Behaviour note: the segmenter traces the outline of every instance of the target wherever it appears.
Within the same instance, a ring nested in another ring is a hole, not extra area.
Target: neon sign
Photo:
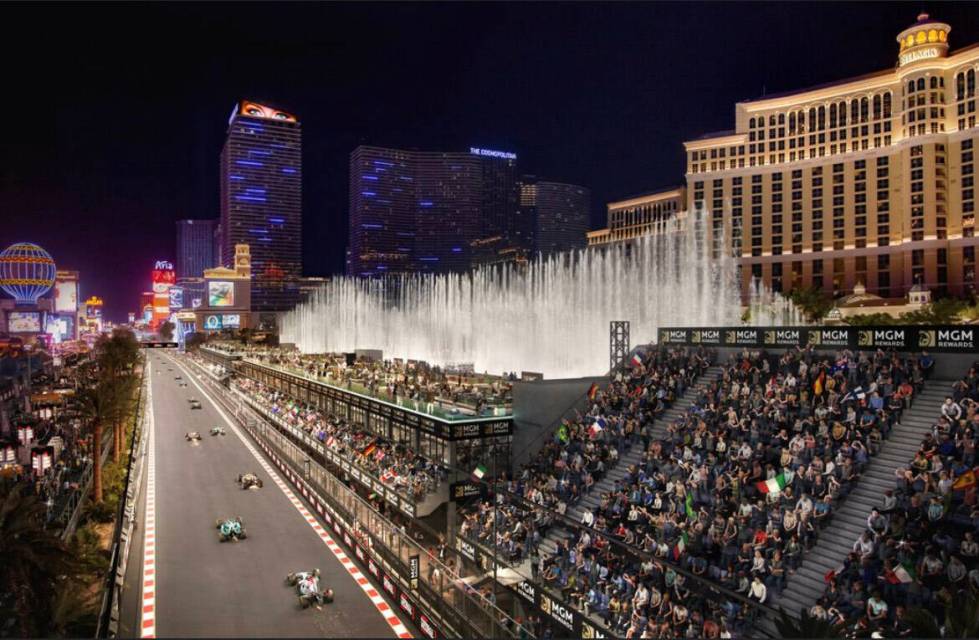
[[[160,260],[155,263],[154,269],[159,270],[173,270],[174,268],[172,263],[168,261],[164,260]]]
[[[516,160],[517,158],[516,153],[471,147],[469,152],[473,155],[501,158],[505,159]]]

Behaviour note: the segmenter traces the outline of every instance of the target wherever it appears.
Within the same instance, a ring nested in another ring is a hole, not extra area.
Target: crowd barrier
[[[724,327],[660,328],[658,332],[658,343],[662,345],[771,348],[811,347],[824,348],[845,348],[855,350],[891,349],[906,352],[928,351],[944,353],[975,353],[979,348],[979,326],[963,325],[903,326],[813,326],[791,327]]]

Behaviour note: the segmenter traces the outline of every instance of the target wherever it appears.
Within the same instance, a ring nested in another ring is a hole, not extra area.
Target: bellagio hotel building
[[[814,286],[834,295],[849,293],[858,282],[881,297],[902,297],[914,284],[958,296],[976,290],[975,177],[977,144],[976,75],[979,70],[979,43],[949,54],[949,26],[920,15],[916,24],[898,34],[899,52],[895,68],[800,91],[770,96],[736,104],[735,129],[686,142],[686,208],[707,207],[715,252],[729,242],[740,259],[744,289],[755,276],[777,291]]]

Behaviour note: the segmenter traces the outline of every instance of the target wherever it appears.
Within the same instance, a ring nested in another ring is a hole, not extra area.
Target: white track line
[[[413,637],[396,613],[394,609],[381,594],[360,571],[351,558],[345,553],[328,532],[305,506],[280,476],[252,444],[246,436],[239,431],[235,422],[230,419],[219,404],[214,401],[185,366],[174,357],[176,364],[185,372],[201,393],[207,398],[236,435],[255,458],[327,547],[351,576],[399,638],[409,638]],[[269,451],[270,456],[274,457],[284,472],[289,474],[292,479],[298,480],[294,473],[290,470]],[[304,488],[304,496],[309,494]]]
[[[156,598],[155,525],[155,465],[154,442],[154,411],[152,395],[152,363],[148,362],[147,373],[150,377],[147,393],[147,423],[146,427],[147,477],[144,517],[143,563],[142,580],[141,619],[140,630],[141,638],[154,638],[156,634]]]

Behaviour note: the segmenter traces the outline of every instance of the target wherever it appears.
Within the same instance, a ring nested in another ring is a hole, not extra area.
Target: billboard
[[[85,301],[86,307],[86,315],[90,318],[99,318],[102,314],[102,310],[103,300],[96,296],[92,296]]]
[[[219,315],[209,315],[205,317],[204,328],[208,330],[218,330],[222,329],[222,317]]]
[[[229,307],[234,305],[234,283],[227,281],[208,281],[208,298],[210,307]]]
[[[184,291],[182,287],[171,287],[169,291],[169,305],[171,310],[175,310],[183,308],[184,302]]]
[[[74,323],[75,319],[73,315],[65,315],[47,314],[45,321],[45,332],[51,335],[54,342],[59,343],[66,340],[72,340],[74,337]]]
[[[59,312],[76,313],[78,305],[78,280],[57,279],[54,288],[54,295],[55,311]]]
[[[240,314],[224,314],[221,319],[222,327],[225,328],[240,328]]]
[[[196,297],[192,299],[192,308],[196,309],[197,308],[201,306],[203,301],[202,298],[198,298]]]
[[[974,353],[979,350],[979,327],[966,325],[910,325],[906,326],[868,326],[750,327],[660,328],[658,343],[666,345],[677,345],[770,348],[801,348],[809,346],[819,349],[845,348],[859,350],[892,349],[903,352],[911,352],[923,350],[954,353]]]
[[[11,333],[37,333],[41,332],[41,316],[40,312],[10,312],[8,315],[8,331]]]

